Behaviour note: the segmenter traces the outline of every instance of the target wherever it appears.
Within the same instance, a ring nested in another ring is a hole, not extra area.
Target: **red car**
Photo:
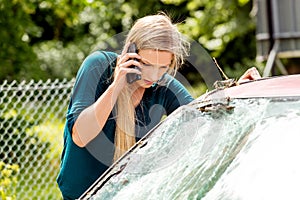
[[[227,88],[217,89],[201,96],[190,104],[179,108],[153,129],[105,173],[84,193],[80,199],[176,199],[200,199],[207,200],[228,199],[232,200],[285,199],[300,199],[299,181],[300,177],[300,75],[290,75],[260,79]]]

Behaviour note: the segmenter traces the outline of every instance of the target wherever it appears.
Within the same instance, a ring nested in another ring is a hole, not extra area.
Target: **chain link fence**
[[[60,158],[62,147],[63,131],[66,111],[74,80],[57,80],[53,81],[49,80],[44,82],[42,81],[36,82],[32,81],[28,82],[3,82],[0,86],[0,169],[0,199],[48,199],[62,199],[56,183],[56,178],[59,170]]]

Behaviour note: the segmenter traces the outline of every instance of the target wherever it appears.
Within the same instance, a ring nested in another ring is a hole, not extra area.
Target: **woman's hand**
[[[241,83],[253,80],[256,80],[261,78],[261,76],[258,71],[255,67],[253,67],[249,69],[239,78],[238,83]]]
[[[129,73],[133,73],[140,74],[141,76],[141,71],[138,70],[133,68],[130,68],[130,66],[134,65],[140,68],[142,68],[141,62],[136,61],[141,59],[141,56],[136,53],[132,53],[122,52],[122,54],[118,56],[117,61],[116,67],[115,71],[113,84],[115,84],[117,90],[118,87],[119,91],[121,91],[127,83],[126,78],[126,74]],[[129,44],[127,44],[124,49],[127,49],[129,45]]]

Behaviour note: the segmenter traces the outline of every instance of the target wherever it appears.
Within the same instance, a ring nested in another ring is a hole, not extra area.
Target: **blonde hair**
[[[172,62],[170,67],[171,71],[169,73],[175,74],[178,69],[184,62],[184,57],[188,55],[189,49],[189,44],[183,37],[174,24],[172,24],[171,19],[163,13],[155,15],[151,15],[138,19],[129,32],[126,39],[125,43],[135,43],[138,49],[154,49],[160,51],[167,51],[173,54]],[[135,109],[131,97],[133,91],[128,84],[122,91],[117,100],[117,116],[115,136],[115,146],[114,161],[120,157],[130,148],[135,144]]]

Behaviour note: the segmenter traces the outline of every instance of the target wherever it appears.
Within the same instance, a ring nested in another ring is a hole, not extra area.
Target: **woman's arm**
[[[133,64],[138,66],[141,64],[138,62],[133,60],[132,58],[136,58],[138,59],[141,57],[135,53],[126,53],[119,56],[117,61],[117,65],[115,69],[115,74],[114,79],[112,83],[96,101],[91,104],[80,113],[73,126],[72,131],[72,138],[75,144],[81,147],[85,146],[100,133],[104,126],[117,100],[118,96],[126,84],[126,73],[136,73],[140,74],[140,71],[132,68],[127,68]],[[93,73],[88,73],[84,75],[87,75],[91,77],[85,77],[83,80],[91,82],[89,78],[96,75]],[[81,100],[85,102],[85,96],[76,94],[76,88],[74,96],[80,96]],[[92,88],[95,88],[96,81],[93,81],[93,85]],[[85,88],[78,91],[86,93]],[[89,96],[93,96],[90,94],[86,95]],[[96,89],[90,90],[92,91]],[[85,85],[85,83],[82,84]]]
[[[114,84],[111,84],[108,88],[100,97],[96,102],[87,108],[82,111],[75,122],[72,131],[72,136],[74,143],[80,147],[83,147],[99,134],[99,133],[103,128],[115,104],[117,99],[118,93]]]

